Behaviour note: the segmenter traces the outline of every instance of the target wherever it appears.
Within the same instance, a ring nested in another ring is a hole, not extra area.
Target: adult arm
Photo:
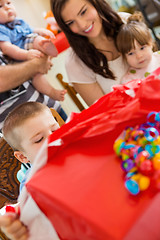
[[[82,62],[79,58],[74,52],[71,48],[68,51],[67,56],[65,60],[65,65],[69,83],[71,83],[77,93],[79,93],[88,106],[92,105],[95,102],[101,97],[105,94],[104,93],[101,87],[97,81],[96,80],[96,74]]]
[[[76,83],[72,83],[75,90],[80,94],[83,99],[87,104],[89,106],[91,105],[104,95],[104,94],[100,86],[96,81],[95,83],[85,84]]]
[[[51,67],[52,65],[50,58],[46,56],[43,57],[34,59],[20,63],[14,64],[12,65],[0,66],[0,92],[4,92],[16,87],[22,84],[26,81],[30,79],[35,75],[38,73],[45,74],[46,74]]]
[[[0,216],[0,226],[1,230],[5,233],[6,236],[12,240],[27,240],[28,238],[28,231],[26,227],[21,223],[19,219],[15,219],[13,216],[9,216],[3,215],[4,216]]]

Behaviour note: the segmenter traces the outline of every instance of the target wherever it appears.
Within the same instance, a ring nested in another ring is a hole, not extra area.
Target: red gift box
[[[159,69],[153,75],[142,81],[137,80],[124,85],[116,87],[113,92],[103,97],[88,109],[79,114],[70,122],[64,125],[49,137],[48,158],[47,165],[37,172],[27,184],[27,188],[40,208],[49,219],[55,228],[61,239],[70,240],[117,240],[121,239],[130,240],[160,240],[159,226],[160,214],[159,206],[160,202],[160,194],[155,192],[150,188],[136,196],[132,196],[126,189],[124,185],[124,174],[120,166],[120,161],[116,156],[113,150],[113,143],[126,126],[132,126],[143,123],[146,119],[147,114],[151,111],[160,111],[160,92]],[[58,139],[62,139],[62,144],[58,146],[51,146],[53,142]],[[135,92],[135,97],[133,98],[126,93],[132,88]]]

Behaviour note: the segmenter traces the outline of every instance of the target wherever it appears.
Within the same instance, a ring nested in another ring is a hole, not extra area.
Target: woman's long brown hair
[[[106,78],[108,78],[115,79],[114,75],[110,69],[109,70],[108,62],[104,54],[97,50],[94,45],[90,43],[87,37],[76,34],[72,32],[69,28],[64,22],[61,16],[61,12],[68,0],[51,0],[51,8],[55,18],[59,26],[66,36],[68,40],[70,45],[81,60],[90,68],[96,73],[101,75]],[[110,37],[115,40],[117,36],[119,29],[122,24],[122,21],[118,14],[113,10],[105,0],[86,0],[89,2],[94,6],[102,20],[102,23],[104,31],[107,37]]]

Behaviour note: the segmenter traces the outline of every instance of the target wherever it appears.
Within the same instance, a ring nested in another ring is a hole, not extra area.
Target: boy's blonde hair
[[[145,45],[148,45],[153,44],[153,40],[149,29],[145,23],[144,22],[142,14],[139,12],[135,12],[134,14],[127,19],[127,23],[123,24],[121,27],[117,36],[116,43],[118,51],[121,53],[123,58],[126,59],[125,54],[129,53],[131,49],[135,48],[135,39],[141,46]]]
[[[5,119],[2,131],[3,135],[4,138],[13,149],[14,151],[17,150],[22,150],[21,143],[21,136],[15,131],[17,127],[19,127],[25,123],[28,119],[32,118],[37,115],[43,112],[43,111],[50,110],[47,106],[41,103],[37,102],[28,102],[21,104],[18,106],[12,111],[11,111]]]

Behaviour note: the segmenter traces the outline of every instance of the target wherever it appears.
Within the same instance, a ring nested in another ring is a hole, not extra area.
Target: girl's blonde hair
[[[123,24],[121,27],[117,36],[116,43],[118,51],[121,53],[123,58],[126,59],[125,56],[131,49],[135,48],[135,39],[141,46],[145,45],[149,45],[152,44],[153,46],[153,40],[149,29],[145,23],[142,15],[141,12],[135,12],[133,15],[128,18],[127,23]]]

